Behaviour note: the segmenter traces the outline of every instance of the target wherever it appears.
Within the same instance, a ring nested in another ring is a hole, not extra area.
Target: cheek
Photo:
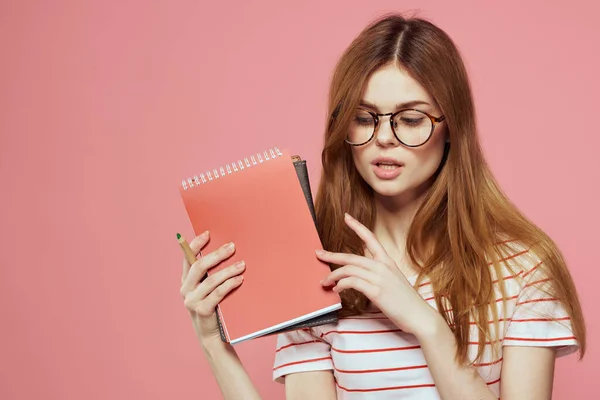
[[[421,148],[413,149],[410,153],[410,160],[407,160],[407,164],[410,168],[412,173],[425,180],[431,177],[438,169],[442,161],[445,149],[445,137],[441,135],[440,136],[432,138],[433,139]]]
[[[361,147],[352,147],[351,149],[353,161],[358,170],[362,170],[361,169],[365,167],[363,166],[369,163],[365,146]]]
[[[367,152],[365,147],[352,147],[351,151],[354,167],[358,173],[366,182],[370,181],[371,170],[370,159],[372,159],[368,156],[369,152]]]

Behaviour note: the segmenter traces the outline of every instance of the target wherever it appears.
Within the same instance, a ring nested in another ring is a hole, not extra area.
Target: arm
[[[551,296],[551,284],[543,270],[541,261],[534,259],[529,270],[523,275],[528,277],[524,282],[519,282],[519,297],[503,340],[503,354],[500,389],[503,400],[551,400],[552,393],[555,358],[575,351],[578,347],[571,328],[568,315],[559,301]],[[437,333],[427,334],[420,338],[431,372],[442,393],[454,399],[453,381],[459,386],[461,381],[466,388],[475,377],[469,377],[474,369],[454,367],[452,354],[455,350],[456,343],[452,333],[446,324],[438,324]],[[528,259],[523,262],[532,262]]]
[[[229,266],[205,278],[207,270],[226,260],[234,253],[234,246],[222,246],[222,247],[196,260],[184,258],[183,263],[182,284],[180,291],[190,316],[198,339],[208,362],[225,399],[243,399],[256,400],[260,397],[232,346],[221,340],[215,313],[216,306],[229,292],[242,284],[241,274],[245,269],[244,264],[237,263]],[[210,235],[206,232],[190,242],[190,248],[194,255],[188,258],[193,258],[208,241]]]
[[[509,400],[525,399],[530,400],[547,400],[551,399],[552,394],[555,359],[555,349],[551,347],[527,347],[505,346],[503,352],[503,365],[501,377],[501,387],[502,399]]]
[[[473,367],[460,365],[455,361],[456,349],[456,340],[451,330],[440,315],[431,326],[429,332],[415,333],[420,344],[437,389],[444,400],[480,400],[497,399],[485,382]]]
[[[337,398],[334,379],[332,371],[314,371],[293,373],[285,377],[285,382],[286,400],[292,400],[316,399],[323,400],[336,400]]]
[[[203,345],[203,350],[225,399],[261,400],[260,396],[232,346],[219,340],[215,340]],[[337,398],[332,370],[318,370],[292,373],[285,377],[285,391],[287,400],[301,400],[308,399],[333,400]]]
[[[231,345],[221,341],[214,308],[230,291],[243,283],[239,276],[245,269],[243,264],[231,265],[203,279],[208,269],[228,259],[234,253],[234,247],[224,246],[195,261],[184,258],[183,265],[182,284],[180,291],[192,320],[195,331],[213,374],[225,399],[239,399],[258,400],[260,396],[250,379],[237,354]],[[291,354],[297,354],[293,349],[278,353],[278,376],[289,375],[286,384],[286,392],[289,399],[317,398],[328,400],[336,399],[333,376],[330,370],[324,370],[332,367],[330,359],[326,360],[329,350],[322,340],[312,346],[305,346],[305,356],[319,352],[321,361],[313,362],[291,362]],[[195,256],[208,241],[208,231],[193,240],[189,245]],[[295,334],[291,333],[279,336],[282,340],[294,336],[307,340],[316,339],[302,331]]]
[[[261,398],[233,347],[218,338],[201,342],[203,351],[218,384],[225,399],[261,400]],[[337,399],[333,374],[331,370],[317,370],[291,373],[285,376],[285,391],[287,400],[302,400],[306,399],[333,400]]]
[[[273,378],[276,382],[285,384],[286,399],[291,400],[317,399],[324,400],[333,400],[337,398],[335,382],[333,372],[334,367],[331,355],[331,344],[320,335],[324,329],[330,330],[335,329],[333,325],[323,326],[280,333],[277,337],[277,344],[273,369]]]
[[[372,232],[359,222],[347,214],[344,220],[365,243],[372,259],[352,254],[336,253],[317,251],[317,255],[321,260],[342,266],[329,274],[322,282],[325,287],[337,281],[332,290],[337,291],[352,288],[361,292],[397,326],[405,332],[413,334],[419,341],[437,389],[444,400],[496,400],[496,397],[474,368],[462,366],[455,362],[456,343],[453,333],[441,315],[432,307],[427,304],[421,296],[410,284]]]
[[[227,343],[222,342],[219,338],[202,344],[203,351],[225,399],[237,399],[260,400],[261,398],[257,390],[254,386],[250,378],[233,347]]]
[[[351,254],[318,251],[317,255],[321,260],[342,266],[329,274],[322,282],[325,287],[337,282],[332,290],[339,291],[352,287],[364,294],[397,326],[404,331],[415,335],[420,344],[438,391],[444,399],[469,400],[497,399],[495,395],[473,367],[458,364],[455,357],[457,345],[453,333],[442,317],[434,308],[430,307],[406,279],[373,234],[363,224],[346,215],[346,223],[364,240],[372,259]],[[549,399],[553,377],[554,361],[549,359],[553,356],[568,354],[576,350],[578,346],[569,323],[570,318],[556,298],[548,297],[543,285],[550,285],[549,280],[542,273],[538,263],[522,276],[530,276],[522,288],[507,331],[502,341],[503,349],[518,346],[507,350],[507,354],[502,366],[502,389],[506,388],[502,399]],[[526,367],[528,373],[519,373]],[[557,348],[556,353],[547,348]],[[541,314],[548,318],[539,318]]]
[[[495,395],[489,390],[486,383],[473,367],[459,365],[455,362],[456,346],[455,337],[446,323],[442,319],[431,332],[418,337],[428,365],[442,399],[479,400],[496,399]],[[551,400],[555,359],[555,352],[553,348],[545,347],[526,347],[506,346],[503,350],[503,358],[501,378],[501,391],[503,400]]]

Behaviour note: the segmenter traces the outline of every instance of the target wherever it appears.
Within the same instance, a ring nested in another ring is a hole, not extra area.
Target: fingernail
[[[229,251],[234,249],[235,246],[234,246],[233,242],[232,242],[225,244],[225,249]]]
[[[319,249],[318,249],[315,251],[317,255],[321,256],[325,254],[325,252],[323,250]]]
[[[201,234],[202,238],[204,238],[208,237],[209,233],[208,229],[207,231],[205,231]]]
[[[333,287],[332,290],[336,292],[340,291],[339,290],[338,286],[337,285]]]
[[[244,269],[245,265],[245,262],[243,261],[239,261],[241,262],[236,263],[236,268],[239,270]]]
[[[351,216],[349,215],[351,214],[345,213],[345,218],[349,220],[351,220],[354,218]]]

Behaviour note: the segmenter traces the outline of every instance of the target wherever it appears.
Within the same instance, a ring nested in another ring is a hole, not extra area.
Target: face
[[[441,122],[436,125],[431,137],[425,144],[419,147],[406,147],[395,136],[390,125],[390,116],[380,116],[374,139],[361,146],[351,146],[354,162],[359,173],[377,195],[409,201],[422,195],[431,183],[431,179],[442,161],[446,138],[446,129],[445,122]],[[380,68],[371,75],[362,98],[364,107],[378,114],[391,113],[407,107],[425,112],[438,118],[443,114],[432,98],[421,85],[406,72],[393,64]],[[395,125],[401,129],[405,121],[415,121],[407,119],[395,119],[402,123]],[[407,116],[413,118],[415,114]]]

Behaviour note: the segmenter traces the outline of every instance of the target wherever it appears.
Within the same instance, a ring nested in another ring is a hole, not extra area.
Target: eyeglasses
[[[366,109],[358,108],[348,130],[348,134],[346,138],[346,142],[354,146],[364,145],[373,139],[377,130],[380,121],[379,117],[390,116],[390,124],[396,139],[404,145],[410,147],[418,147],[424,145],[431,137],[436,125],[444,120],[446,116],[435,117],[425,112],[414,109],[406,109],[400,110],[394,113],[378,114]]]

